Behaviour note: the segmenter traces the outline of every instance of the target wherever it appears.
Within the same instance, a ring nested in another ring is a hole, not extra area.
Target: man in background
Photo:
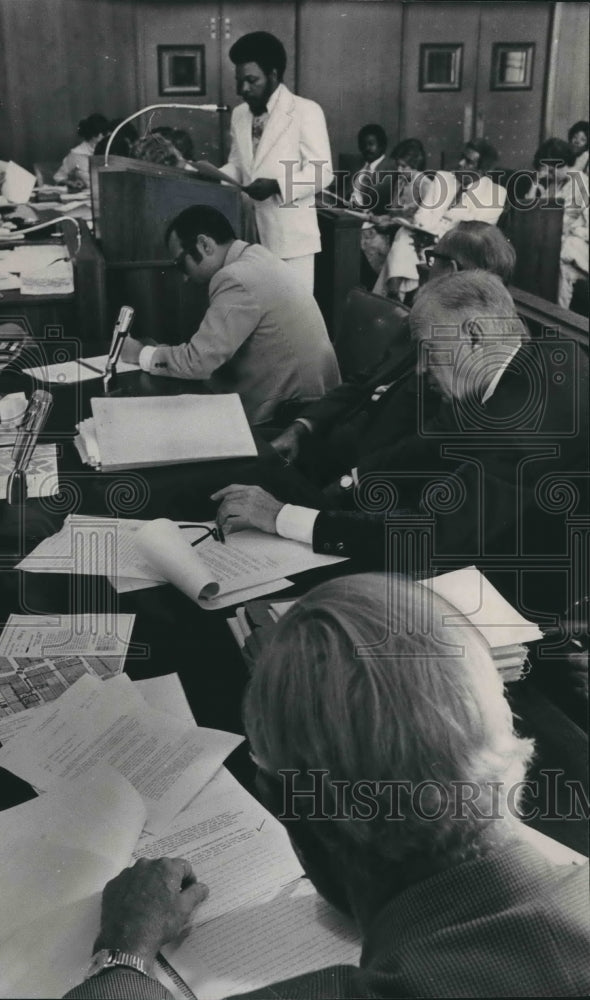
[[[319,231],[314,204],[316,193],[328,186],[333,178],[329,140],[323,111],[316,102],[293,95],[282,81],[286,66],[286,52],[281,42],[268,32],[254,32],[239,39],[230,49],[230,57],[236,68],[236,91],[245,102],[233,110],[231,124],[231,147],[228,162],[221,169],[243,185],[246,193],[254,202],[255,218],[260,242],[295,270],[299,281],[308,291],[313,291],[314,255],[321,249]]]

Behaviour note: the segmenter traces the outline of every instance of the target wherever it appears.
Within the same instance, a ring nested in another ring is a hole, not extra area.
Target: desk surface
[[[115,514],[126,517],[210,518],[215,512],[208,495],[215,489],[232,481],[259,482],[284,499],[317,506],[318,494],[290,467],[286,468],[258,434],[259,459],[243,461],[227,461],[99,474],[82,465],[72,443],[75,422],[89,413],[89,398],[103,391],[100,380],[79,385],[50,387],[56,403],[43,440],[58,442],[62,497],[28,503],[23,514],[0,503],[0,623],[11,613],[80,613],[94,609],[137,614],[126,670],[133,680],[177,671],[198,724],[242,733],[241,700],[249,675],[226,621],[230,609],[212,612],[202,610],[170,585],[128,594],[116,594],[104,578],[19,573],[13,568],[23,553],[60,527],[66,513]],[[567,775],[585,782],[586,735],[530,684],[511,685],[510,698],[521,732],[547,738],[539,749],[535,774],[542,768],[563,767]],[[135,373],[120,377],[116,392],[147,395],[202,391],[202,385]],[[585,822],[563,821],[534,825],[573,849],[587,851]],[[351,571],[346,563],[298,575],[293,589],[281,592],[282,597],[295,597],[322,580]],[[252,791],[253,771],[244,744],[227,761],[232,772]],[[0,377],[0,393],[22,389],[29,395],[33,387],[30,377],[6,370]],[[12,805],[19,789],[0,775],[0,800]],[[567,813],[570,802],[564,801],[561,808]]]

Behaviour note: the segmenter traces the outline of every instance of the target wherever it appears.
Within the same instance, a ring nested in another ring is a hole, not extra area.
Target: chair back
[[[405,321],[409,313],[409,309],[401,303],[371,293],[359,288],[350,290],[346,300],[343,320],[334,345],[343,380],[354,378],[380,361],[386,350],[399,343],[399,360],[401,361],[411,350],[408,327]]]

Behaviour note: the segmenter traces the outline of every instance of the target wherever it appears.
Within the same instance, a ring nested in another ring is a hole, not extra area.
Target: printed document
[[[129,781],[142,797],[148,814],[148,830],[158,833],[213,776],[231,751],[242,741],[243,737],[230,733],[184,725],[166,713],[150,709],[126,675],[114,678],[106,685],[86,674],[56,701],[50,712],[28,712],[27,725],[0,752],[0,764],[31,783],[37,790],[47,790],[60,779],[73,780],[99,764],[106,763],[113,767]]]
[[[303,873],[284,828],[263,806],[246,791],[226,769],[222,769],[197,796],[194,805],[182,811],[157,838],[144,832],[134,853],[134,858],[170,856],[186,858],[192,865],[198,879],[209,887],[209,896],[194,912],[192,922],[196,927],[256,899],[274,894],[280,888],[301,877]]]

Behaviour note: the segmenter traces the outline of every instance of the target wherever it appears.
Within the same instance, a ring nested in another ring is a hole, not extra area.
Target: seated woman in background
[[[458,172],[437,171],[424,183],[422,178],[413,177],[412,190],[419,184],[420,203],[411,215],[406,212],[405,218],[409,224],[408,228],[399,228],[373,290],[377,294],[403,299],[418,288],[420,278],[418,269],[425,243],[438,238],[461,222],[478,221],[489,224],[496,224],[502,213],[506,199],[506,190],[494,183],[488,174],[498,159],[497,151],[487,140],[477,139],[467,144],[458,162]]]
[[[540,199],[554,201],[563,204],[564,210],[560,257],[558,304],[563,308],[569,308],[572,299],[574,286],[577,280],[588,278],[589,268],[589,187],[587,174],[575,169],[575,154],[569,143],[557,138],[548,138],[537,150],[534,159],[534,164],[537,174],[527,195],[530,200]]]
[[[370,221],[363,225],[361,236],[361,248],[374,272],[380,273],[389,252],[396,227],[399,226],[399,216],[411,218],[425,198],[430,184],[429,178],[424,172],[426,161],[425,150],[419,139],[410,138],[400,142],[392,151],[391,160],[395,169],[395,175],[386,178],[376,187],[378,201],[374,211],[369,217]]]
[[[93,114],[79,122],[78,129],[78,135],[82,141],[68,152],[54,176],[55,183],[67,182],[69,188],[80,189],[89,187],[90,181],[89,158],[93,155],[98,142],[108,132],[108,121],[102,114]]]
[[[576,158],[573,167],[573,169],[583,172],[588,176],[589,170],[589,131],[590,125],[588,121],[578,121],[568,130],[568,142]]]

